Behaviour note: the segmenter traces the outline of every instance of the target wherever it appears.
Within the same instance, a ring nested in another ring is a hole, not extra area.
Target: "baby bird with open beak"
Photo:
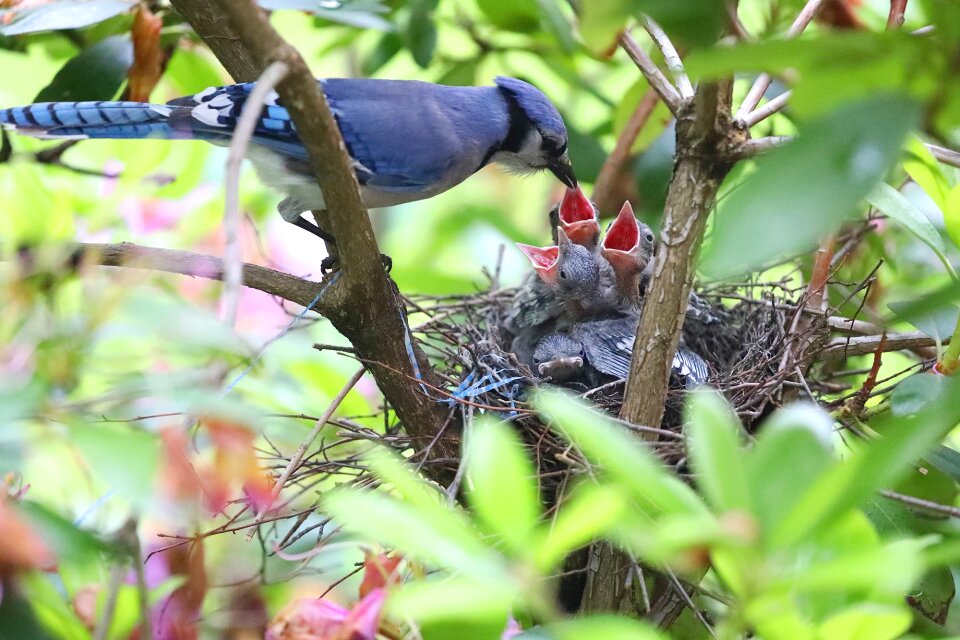
[[[607,228],[600,250],[601,255],[612,268],[616,278],[616,294],[620,309],[625,311],[639,307],[641,298],[640,291],[642,275],[647,268],[653,256],[655,237],[650,227],[637,219],[629,202],[625,202],[617,217]]]

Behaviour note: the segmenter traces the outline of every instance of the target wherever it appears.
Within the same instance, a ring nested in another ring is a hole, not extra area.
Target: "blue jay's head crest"
[[[524,81],[499,75],[494,81],[510,105],[511,122],[510,133],[504,142],[502,151],[516,155],[515,161],[504,163],[521,171],[548,169],[562,182],[572,188],[577,185],[567,152],[568,135],[562,117],[556,108],[540,90]]]

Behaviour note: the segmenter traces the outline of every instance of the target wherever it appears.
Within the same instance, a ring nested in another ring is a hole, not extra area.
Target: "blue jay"
[[[548,169],[564,184],[574,188],[577,183],[567,152],[567,132],[559,112],[542,92],[522,80],[498,76],[493,87],[451,87],[416,81],[364,79],[319,79],[354,165],[364,204],[372,209],[429,198],[452,188],[492,161],[520,174]],[[163,105],[132,102],[70,102],[50,103],[0,110],[0,124],[34,137],[75,139],[90,138],[134,139],[139,138],[200,139],[227,146],[253,83],[209,88],[195,95],[176,99]],[[248,154],[263,182],[287,196],[278,207],[283,218],[328,240],[334,239],[300,217],[304,211],[325,209],[324,198],[310,171],[308,159],[288,112],[273,92],[264,108]]]

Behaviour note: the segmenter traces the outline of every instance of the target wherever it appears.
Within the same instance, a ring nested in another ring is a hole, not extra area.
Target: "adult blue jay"
[[[520,174],[548,169],[565,185],[576,187],[576,179],[567,154],[567,132],[559,112],[542,92],[522,80],[498,76],[493,87],[451,87],[416,81],[364,79],[319,79],[353,162],[364,204],[371,209],[429,198],[452,188],[492,161]],[[0,124],[40,138],[141,138],[200,139],[227,146],[253,83],[211,88],[161,105],[132,102],[54,102],[0,110]],[[288,196],[278,207],[283,218],[328,240],[333,239],[300,217],[304,211],[325,209],[324,197],[311,173],[306,152],[289,115],[274,92],[264,108],[248,154],[263,182]]]

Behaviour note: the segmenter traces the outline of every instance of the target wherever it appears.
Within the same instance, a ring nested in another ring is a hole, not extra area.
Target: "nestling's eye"
[[[647,232],[645,236],[647,241],[652,243],[654,240],[654,236],[652,232]]]
[[[564,280],[568,279],[567,278],[566,271],[561,269],[559,273],[559,277]]]

